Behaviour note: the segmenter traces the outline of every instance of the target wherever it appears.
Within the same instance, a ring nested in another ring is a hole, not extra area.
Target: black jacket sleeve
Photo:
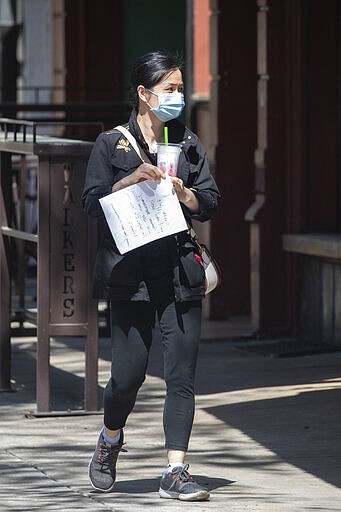
[[[191,218],[202,222],[208,220],[216,210],[218,206],[218,200],[220,196],[218,188],[214,179],[210,171],[207,154],[200,140],[195,136],[196,142],[195,146],[190,146],[188,153],[190,161],[190,167],[195,169],[193,183],[191,183],[190,188],[195,194],[199,203],[199,212],[190,214]]]
[[[82,199],[83,206],[86,212],[91,216],[96,217],[104,214],[99,202],[99,199],[111,193],[113,181],[113,175],[111,163],[111,145],[109,137],[106,133],[101,133],[96,140],[89,159],[87,169],[84,188],[83,190]]]

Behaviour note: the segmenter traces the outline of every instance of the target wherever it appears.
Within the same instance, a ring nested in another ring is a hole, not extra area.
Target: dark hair
[[[155,51],[146,54],[138,58],[134,64],[131,79],[130,99],[133,106],[137,108],[138,104],[137,86],[142,85],[147,89],[150,89],[163,79],[167,74],[173,70],[179,69],[182,70],[183,66],[183,59],[178,55],[173,55],[159,51]]]

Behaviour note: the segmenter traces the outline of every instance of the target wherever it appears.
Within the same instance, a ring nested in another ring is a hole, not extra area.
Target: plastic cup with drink
[[[176,176],[177,172],[179,156],[181,151],[181,144],[161,143],[157,143],[157,167],[161,170],[166,174],[170,176]]]

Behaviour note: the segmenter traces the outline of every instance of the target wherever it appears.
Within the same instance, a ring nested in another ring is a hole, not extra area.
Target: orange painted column
[[[193,64],[194,70],[194,94],[209,96],[210,82],[210,64],[209,60],[210,54],[210,38],[209,31],[210,15],[209,0],[194,0],[194,60]]]

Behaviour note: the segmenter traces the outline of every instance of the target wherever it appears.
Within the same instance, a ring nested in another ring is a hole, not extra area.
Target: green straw
[[[168,128],[166,125],[164,128],[164,140],[165,144],[168,144]]]

